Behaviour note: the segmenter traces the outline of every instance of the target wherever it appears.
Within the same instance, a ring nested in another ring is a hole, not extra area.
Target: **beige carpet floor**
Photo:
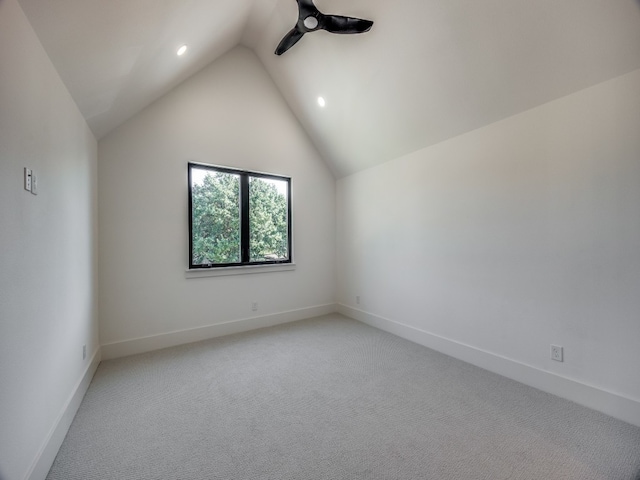
[[[604,415],[483,370],[336,314],[318,318],[101,363],[47,479],[51,480],[253,479],[330,480],[344,479],[523,480],[640,480],[640,429]]]

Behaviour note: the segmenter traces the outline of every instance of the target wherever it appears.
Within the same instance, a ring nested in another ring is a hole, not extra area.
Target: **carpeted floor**
[[[314,319],[101,363],[49,475],[47,480],[266,479],[302,480],[373,479],[493,480],[514,479],[637,480],[640,469],[640,429],[604,415],[464,363],[336,314]]]

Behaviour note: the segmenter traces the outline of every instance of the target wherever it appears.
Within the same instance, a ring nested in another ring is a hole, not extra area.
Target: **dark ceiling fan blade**
[[[331,33],[346,34],[354,34],[366,32],[370,30],[374,22],[369,20],[335,15],[326,15],[320,12],[315,6],[312,0],[296,0],[298,7],[298,20],[295,27],[283,38],[275,51],[275,55],[281,55],[289,49],[299,41],[305,33],[310,33],[322,29]]]
[[[299,31],[295,26],[292,30],[285,35],[277,47],[275,51],[275,55],[281,55],[289,49],[299,41],[303,37],[305,32]]]
[[[334,15],[324,15],[319,27],[332,33],[345,34],[352,34],[363,33],[369,31],[374,23],[373,21],[356,18]]]
[[[303,19],[310,15],[315,15],[320,13],[317,8],[314,4],[312,0],[296,0],[298,4],[299,16],[300,19]]]

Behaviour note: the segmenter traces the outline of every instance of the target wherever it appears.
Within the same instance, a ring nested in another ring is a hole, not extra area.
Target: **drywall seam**
[[[640,402],[606,390],[565,377],[465,344],[355,308],[339,303],[336,311],[346,316],[458,359],[503,376],[566,399],[640,427]]]
[[[26,480],[44,480],[48,473],[76,414],[81,403],[101,360],[101,350],[99,346],[95,351],[90,361],[83,374],[72,391],[60,414],[56,420],[32,463],[32,464],[24,478]]]
[[[112,359],[156,350],[209,339],[213,338],[305,319],[330,314],[336,312],[337,306],[332,303],[261,316],[230,321],[222,323],[176,331],[105,344],[101,346],[103,360]]]

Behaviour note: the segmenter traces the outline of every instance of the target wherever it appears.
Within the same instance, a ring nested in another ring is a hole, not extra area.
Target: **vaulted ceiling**
[[[324,159],[338,177],[390,160],[606,80],[640,68],[640,1],[628,0],[316,0],[317,7],[324,12],[375,20],[371,32],[359,35],[335,35],[322,31],[309,34],[282,56],[272,54],[276,46],[298,19],[295,0],[19,0],[21,5],[58,72],[98,139],[238,44],[253,49]],[[188,55],[176,57],[176,51],[181,44],[189,45]],[[326,99],[326,108],[317,106],[318,95]]]

